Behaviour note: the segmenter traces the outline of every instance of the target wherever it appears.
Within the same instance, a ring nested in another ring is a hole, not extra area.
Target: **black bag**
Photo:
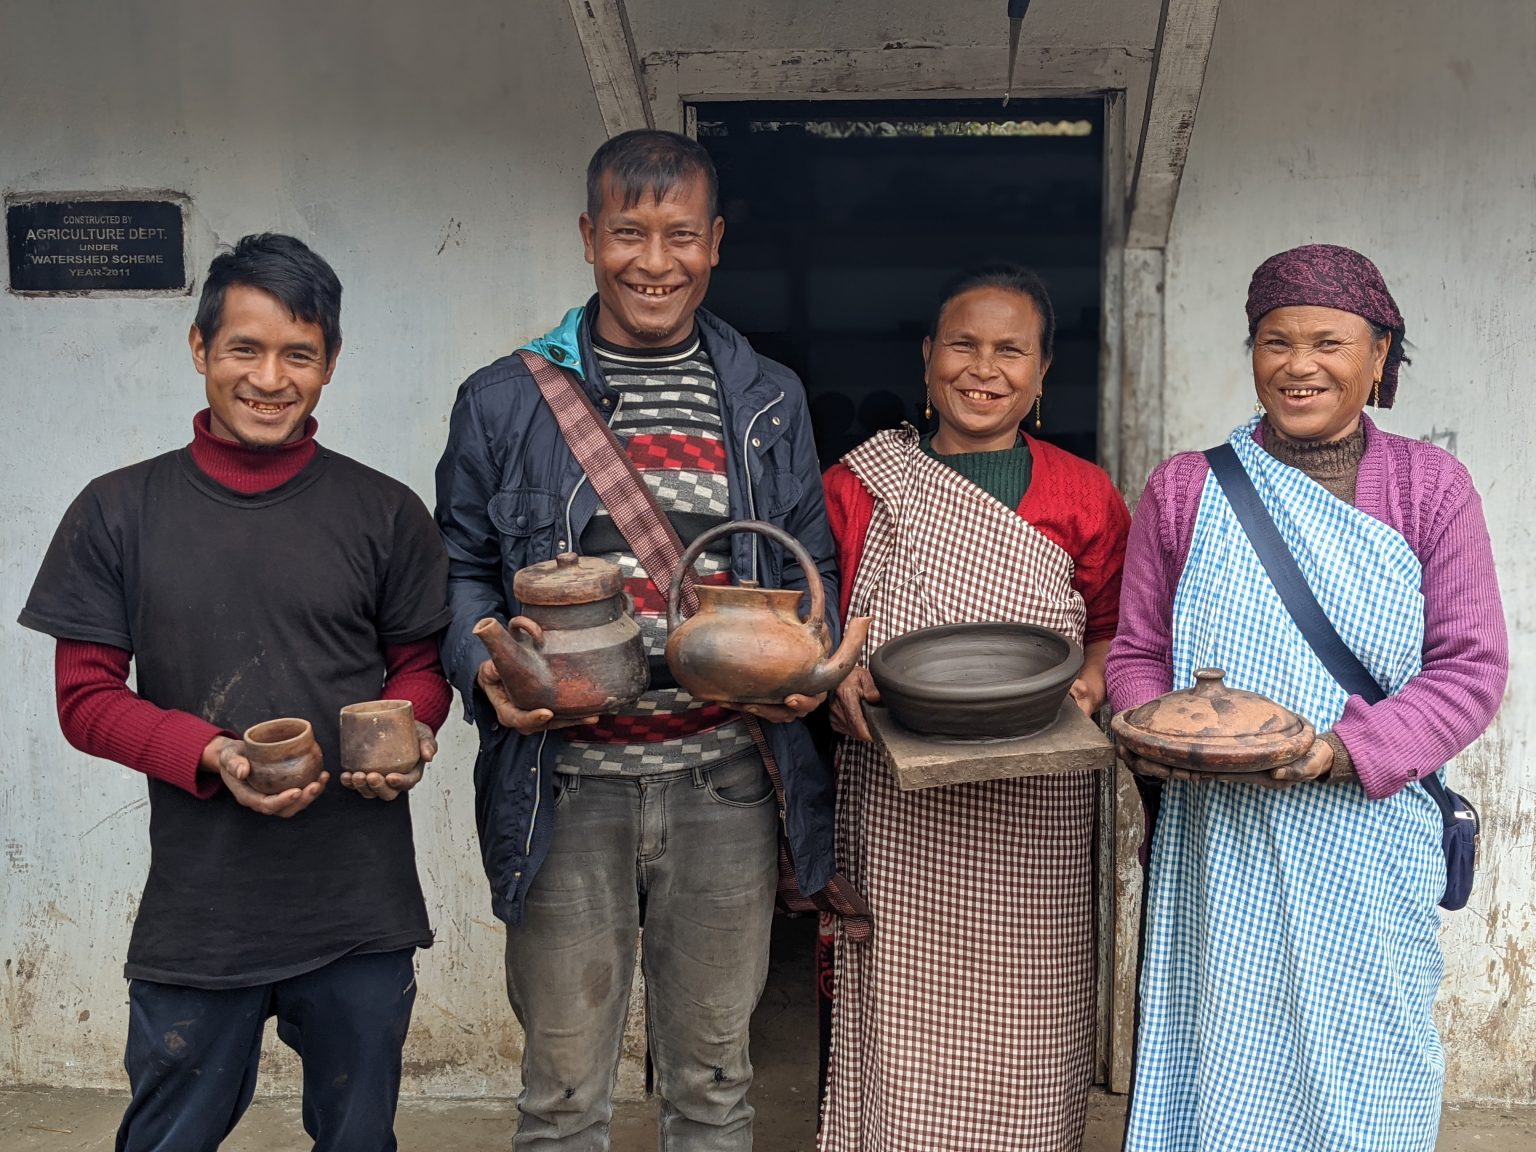
[[[1233,446],[1228,442],[1204,452],[1210,467],[1284,604],[1310,646],[1342,687],[1372,704],[1386,698],[1386,693],[1345,643],[1320,606],[1257,493]],[[1418,781],[1438,805],[1442,818],[1442,842],[1448,883],[1439,905],[1450,911],[1465,907],[1473,884],[1481,818],[1472,804],[1461,795],[1444,787],[1433,773]]]

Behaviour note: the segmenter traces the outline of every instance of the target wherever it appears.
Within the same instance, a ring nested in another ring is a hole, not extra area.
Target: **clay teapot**
[[[1112,719],[1112,729],[1120,744],[1140,758],[1179,768],[1225,776],[1263,773],[1298,759],[1309,750],[1316,736],[1312,724],[1260,694],[1225,687],[1222,670],[1209,668],[1196,671],[1194,686],[1164,695],[1134,709],[1123,711]]]
[[[244,754],[250,768],[246,783],[256,791],[269,795],[275,795],[294,788],[302,788],[319,778],[323,765],[323,753],[314,737],[312,725],[305,719],[288,717],[269,720],[249,727],[243,734]]]
[[[840,647],[833,654],[825,619],[825,593],[816,565],[804,546],[787,532],[767,522],[750,520],[722,524],[698,536],[680,559],[669,588],[666,660],[679,685],[696,699],[737,704],[780,704],[791,694],[814,695],[831,690],[846,676],[856,661],[868,634],[869,617],[849,620]],[[752,532],[769,537],[791,552],[807,577],[811,604],[805,621],[798,616],[802,590],[761,588],[755,581],[744,581],[734,586],[695,584],[700,608],[690,619],[682,620],[681,603],[684,576],[711,542],[738,532]]]
[[[637,700],[649,686],[649,670],[640,629],[632,615],[632,602],[623,589],[621,569],[607,560],[567,552],[547,561],[521,568],[514,576],[514,594],[527,613],[509,620],[504,628],[495,618],[482,618],[472,630],[482,640],[513,702],[525,710],[550,709],[556,719],[570,719],[615,711]]]

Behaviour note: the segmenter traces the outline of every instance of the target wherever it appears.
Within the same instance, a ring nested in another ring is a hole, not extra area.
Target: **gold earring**
[[[925,405],[924,414],[925,420],[931,422],[933,418],[933,410],[931,402],[931,392],[925,395]]]
[[[1041,403],[1043,395],[1043,390],[1037,394],[1037,398],[1035,404],[1035,415],[1034,426],[1037,433],[1041,428],[1042,424],[1041,419]]]
[[[1375,407],[1380,407],[1380,390],[1381,378],[1377,377],[1374,382],[1373,387],[1373,398],[1372,402]]]

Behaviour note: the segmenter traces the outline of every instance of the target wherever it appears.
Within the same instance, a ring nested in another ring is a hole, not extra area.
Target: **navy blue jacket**
[[[513,354],[471,375],[457,393],[447,446],[436,470],[437,520],[449,553],[449,598],[453,617],[442,644],[443,663],[481,737],[475,772],[477,824],[495,914],[512,925],[519,921],[526,893],[549,848],[554,816],[554,754],[560,730],[526,737],[499,725],[474,676],[488,653],[470,630],[484,616],[505,620],[521,611],[511,589],[517,569],[579,548],[579,540],[599,501],[521,359]],[[825,586],[829,626],[837,636],[835,547],[829,529],[806,399],[800,382],[788,368],[758,356],[743,337],[714,316],[700,310],[697,328],[717,374],[729,480],[731,519],[768,519],[800,540],[815,559]],[[764,724],[785,788],[785,826],[800,885],[808,895],[821,889],[833,871],[833,781],[802,723]],[[571,311],[560,327],[528,346],[576,372],[600,412],[610,411],[618,394],[604,382],[590,346],[591,306]],[[757,579],[766,587],[804,588],[806,580],[797,563],[776,544],[754,533],[732,537],[732,569],[737,579]]]

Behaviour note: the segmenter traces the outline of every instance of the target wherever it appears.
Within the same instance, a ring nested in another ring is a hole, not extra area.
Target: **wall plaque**
[[[6,228],[11,291],[22,293],[129,291],[177,291],[187,289],[182,204],[175,200],[63,200],[31,199],[6,203]]]

